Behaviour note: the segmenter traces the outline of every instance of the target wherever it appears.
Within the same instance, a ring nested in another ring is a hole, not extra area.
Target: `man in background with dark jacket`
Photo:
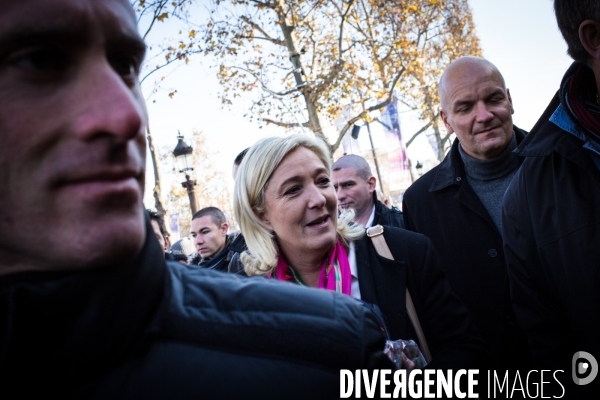
[[[171,245],[170,242],[170,236],[166,228],[164,220],[164,215],[160,214],[156,211],[150,210],[149,209],[145,211],[147,211],[153,231],[160,245],[163,249],[165,253],[165,258],[168,260],[173,260],[170,250]]]
[[[503,195],[519,166],[519,160],[512,152],[526,134],[512,123],[513,106],[511,98],[502,76],[495,66],[485,59],[465,56],[449,65],[439,83],[441,107],[440,115],[449,133],[455,133],[457,137],[449,153],[442,162],[411,185],[404,195],[403,208],[406,229],[421,233],[430,238],[439,254],[452,288],[465,304],[492,352],[496,369],[528,368],[530,359],[527,349],[525,337],[519,329],[510,304],[508,280],[502,246],[501,227],[501,208]]]
[[[555,396],[567,398],[596,398],[600,392],[600,380],[597,376],[600,357],[600,106],[598,99],[600,88],[600,2],[595,0],[555,0],[554,5],[559,28],[568,45],[568,52],[575,60],[564,76],[558,92],[529,135],[517,149],[519,156],[524,157],[523,164],[507,192],[503,208],[503,233],[514,307],[518,320],[528,337],[537,368],[565,371],[560,376],[564,389],[557,386]]]
[[[18,0],[2,2],[0,17],[0,248],[0,389],[2,398],[180,399],[185,398],[338,398],[340,391],[340,369],[389,368],[393,365],[383,355],[384,338],[374,317],[351,298],[328,291],[313,290],[270,280],[245,278],[165,261],[142,204],[145,170],[145,136],[147,117],[137,77],[147,48],[137,32],[135,15],[128,0]]]
[[[199,266],[203,268],[226,271],[233,255],[229,248],[237,235],[228,234],[229,226],[225,215],[219,208],[213,207],[207,207],[198,211],[192,216],[191,229],[191,233],[197,252],[191,259],[190,264]]]
[[[379,224],[404,228],[404,223],[401,210],[393,206],[389,208],[377,199],[376,188],[377,178],[372,175],[371,169],[367,161],[362,157],[350,154],[342,156],[332,166],[332,180],[338,199],[338,205],[340,209],[345,209],[349,208],[354,209],[355,213],[354,221],[359,224],[368,228]]]

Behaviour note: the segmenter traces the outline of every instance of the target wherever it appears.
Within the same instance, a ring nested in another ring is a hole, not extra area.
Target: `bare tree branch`
[[[150,24],[146,31],[142,37],[143,40],[146,40],[147,35],[149,34],[153,27],[155,22],[157,21],[159,16],[162,15],[162,12],[168,0],[160,0],[158,5],[154,8],[153,16],[151,20]]]
[[[345,134],[355,122],[363,118],[370,112],[383,108],[390,104],[393,98],[393,91],[398,81],[402,75],[406,71],[403,66],[394,79],[389,90],[388,97],[383,101],[364,110],[355,117],[349,120],[341,130],[337,140],[331,147],[334,150],[338,148],[342,141]]]
[[[186,57],[188,57],[191,55],[200,53],[203,51],[198,49],[199,50],[190,50],[182,53],[177,54],[165,62],[158,65],[144,76],[140,80],[140,85],[150,76],[157,72],[163,68],[176,62],[180,61]]]
[[[344,23],[348,14],[350,11],[354,3],[354,0],[350,0],[347,7],[345,12],[342,14],[341,18],[339,31],[338,48],[339,56],[338,60],[341,61],[343,52],[344,52],[342,48],[343,42],[343,34],[344,28],[343,30]]]
[[[293,119],[288,115],[303,115],[302,119],[310,122],[309,129],[329,142],[333,151],[339,146],[344,135],[354,122],[370,118],[370,112],[390,105],[395,90],[400,102],[417,113],[424,124],[433,118],[431,104],[438,104],[437,82],[444,66],[458,57],[469,54],[476,55],[480,50],[467,0],[452,0],[451,7],[443,2],[427,0],[388,0],[384,1],[360,0],[211,0],[227,10],[227,4],[236,6],[231,15],[245,15],[247,20],[237,19],[240,23],[229,26],[225,20],[218,30],[207,25],[206,55],[215,56],[216,64],[223,68],[242,67],[250,71],[234,75],[223,75],[221,82],[224,89],[220,96],[225,104],[229,104],[243,93],[260,94],[252,100],[252,115],[264,115],[271,121],[294,121],[296,124],[282,124],[286,127],[308,126]],[[323,130],[342,114],[344,109],[361,105],[372,105],[364,110],[351,109],[349,119],[335,140],[326,138]],[[280,44],[286,45],[287,53],[280,51]],[[281,36],[273,30],[274,25],[281,29]],[[266,85],[282,89],[276,91]],[[291,64],[291,71],[284,66]],[[299,90],[291,89],[294,84]]]
[[[408,148],[413,141],[422,133],[426,131],[434,122],[434,121],[437,117],[434,117],[434,120],[431,120],[414,134],[413,135],[405,144],[407,148]]]
[[[299,90],[295,88],[282,92],[276,92],[268,88],[261,78],[254,73],[254,72],[242,67],[232,67],[232,69],[237,69],[246,72],[251,75],[255,78],[257,82],[259,82],[264,90],[273,95],[278,96],[285,96],[297,91]]]
[[[241,16],[240,19],[241,19],[263,34],[267,40],[273,43],[281,46],[285,46],[285,42],[283,40],[276,38],[272,38],[263,28],[253,21],[251,20],[246,16]]]
[[[305,24],[308,18],[312,13],[318,6],[322,5],[322,1],[317,1],[313,6],[306,14],[302,19],[303,20],[300,20],[296,23],[299,25]]]
[[[299,123],[287,123],[279,121],[276,121],[269,118],[262,118],[263,121],[268,124],[271,124],[286,128],[305,127],[310,127],[310,123],[309,122]]]

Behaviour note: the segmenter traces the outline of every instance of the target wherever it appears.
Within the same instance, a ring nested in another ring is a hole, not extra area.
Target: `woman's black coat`
[[[418,341],[406,310],[405,292],[407,285],[411,295],[433,358],[428,367],[437,369],[482,368],[487,361],[487,353],[465,306],[451,290],[448,281],[440,268],[438,256],[430,240],[423,235],[397,228],[385,226],[384,237],[395,260],[389,260],[378,255],[370,238],[365,235],[362,239],[356,242],[357,265],[360,291],[362,300],[378,305],[384,315],[391,339],[412,339]]]

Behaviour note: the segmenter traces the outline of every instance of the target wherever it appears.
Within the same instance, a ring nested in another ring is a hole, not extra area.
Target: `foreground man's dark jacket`
[[[339,397],[339,369],[392,368],[383,352],[384,340],[375,317],[352,298],[328,291],[309,289],[261,278],[248,278],[201,269],[192,269],[178,263],[165,264],[163,253],[153,235],[149,235],[142,251],[132,259],[117,265],[82,272],[37,272],[8,275],[0,277],[0,385],[3,398],[23,398],[196,399],[284,398],[310,399]]]
[[[432,241],[440,256],[442,268],[446,273],[452,289],[466,305],[492,353],[496,368],[518,369],[523,368],[529,369],[531,358],[528,351],[526,337],[518,327],[510,301],[509,284],[504,255],[502,237],[483,204],[468,182],[463,162],[459,153],[459,141],[455,140],[449,153],[441,163],[416,181],[405,193],[403,201],[403,212],[406,229],[424,234]],[[526,132],[514,126],[517,142],[524,140]]]
[[[576,352],[583,351],[590,353],[600,362],[600,172],[580,140],[549,120],[560,103],[556,95],[529,136],[516,150],[525,159],[506,194],[503,209],[503,231],[508,269],[511,281],[512,299],[518,319],[529,339],[536,366],[540,368],[565,371],[560,375],[566,388],[565,398],[596,398],[600,391],[600,376],[589,385],[575,386],[572,379],[573,357]]]

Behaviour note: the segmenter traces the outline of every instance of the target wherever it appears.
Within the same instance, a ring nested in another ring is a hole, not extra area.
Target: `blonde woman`
[[[249,249],[240,256],[247,274],[264,276],[301,285],[331,290],[358,298],[378,306],[382,313],[391,339],[412,339],[417,341],[416,334],[407,316],[404,291],[409,288],[433,357],[431,368],[478,368],[485,355],[481,341],[475,332],[467,311],[458,298],[452,293],[444,275],[439,268],[437,256],[429,240],[424,236],[398,228],[384,227],[384,237],[394,257],[390,260],[380,257],[362,227],[352,223],[352,212],[338,215],[336,194],[330,180],[330,153],[323,142],[303,135],[294,135],[287,137],[275,137],[263,139],[250,148],[240,166],[234,190],[234,211]]]

